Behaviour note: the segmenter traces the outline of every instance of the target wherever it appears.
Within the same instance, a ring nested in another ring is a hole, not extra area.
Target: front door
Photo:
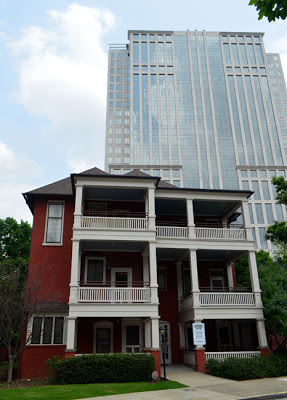
[[[164,341],[167,345],[165,353],[165,360],[166,364],[171,364],[172,360],[171,353],[171,347],[170,328],[170,323],[166,321],[160,321],[159,324],[159,326],[164,326],[165,330],[164,338],[160,333],[160,339],[159,337],[160,345],[161,348],[161,345],[163,339]],[[161,352],[161,364],[163,364],[163,360],[162,351]]]
[[[105,353],[109,353],[113,352],[113,345],[112,347],[113,339],[113,324],[107,321],[102,321],[104,322],[99,322],[94,324],[94,353],[100,354]]]

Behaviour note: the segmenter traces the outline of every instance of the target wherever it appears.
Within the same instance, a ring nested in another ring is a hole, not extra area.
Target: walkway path
[[[147,392],[136,393],[108,396],[103,397],[104,400],[233,400],[246,399],[252,397],[263,396],[281,393],[285,393],[287,399],[287,377],[277,378],[272,378],[239,382],[216,377],[196,372],[190,368],[182,365],[172,365],[167,368],[166,379],[177,381],[188,386],[187,388],[178,389]],[[93,398],[89,400],[96,400],[99,398]]]

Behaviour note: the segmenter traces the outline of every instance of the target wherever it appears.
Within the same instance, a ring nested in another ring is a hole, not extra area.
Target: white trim
[[[139,318],[125,318],[127,319],[122,319],[122,352],[126,354],[126,346],[127,348],[126,341],[126,327],[129,326],[139,326],[139,346],[137,346],[133,345],[132,347],[138,347],[139,349],[139,353],[143,352],[144,347],[143,336],[143,320]],[[129,344],[128,347],[131,347]]]
[[[113,353],[113,323],[108,321],[102,321],[94,323],[93,330],[93,353],[96,354],[96,330],[99,328],[106,328],[110,329],[110,349],[109,353]]]
[[[64,223],[65,205],[65,201],[63,200],[48,200],[47,203],[46,211],[45,226],[44,239],[42,245],[45,246],[63,246],[63,239]],[[47,242],[46,239],[48,225],[48,221],[49,209],[50,204],[51,204],[55,203],[61,203],[63,206],[62,210],[61,227],[61,238],[60,242]]]
[[[103,262],[103,283],[107,282],[106,281],[106,258],[104,257],[86,257],[85,260],[84,280],[85,284],[89,283],[89,281],[87,279],[87,275],[88,261],[91,260],[102,260]]]
[[[210,269],[209,270],[209,274],[210,286],[212,290],[216,289],[220,289],[220,287],[214,287],[213,282],[213,278],[215,278],[217,280],[221,280],[222,285],[222,289],[223,289],[225,285],[224,284],[224,269],[222,268],[212,268]],[[211,272],[221,272],[221,276],[220,274],[217,276],[213,276],[212,277]]]

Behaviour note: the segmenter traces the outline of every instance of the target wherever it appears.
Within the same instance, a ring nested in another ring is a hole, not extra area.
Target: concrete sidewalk
[[[196,372],[192,369],[182,365],[172,365],[167,368],[167,379],[176,381],[184,384],[188,386],[187,388],[168,390],[135,393],[107,396],[102,397],[106,400],[237,400],[246,398],[286,393],[287,400],[287,377],[277,378],[271,378],[239,382],[216,377]],[[90,400],[96,400],[99,398],[91,398]]]

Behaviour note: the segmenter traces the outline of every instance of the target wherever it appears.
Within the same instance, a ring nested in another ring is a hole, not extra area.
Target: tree
[[[263,17],[267,17],[269,22],[274,21],[277,19],[280,19],[285,20],[287,16],[287,0],[280,0],[276,1],[272,0],[250,0],[249,5],[254,5],[256,8],[258,12],[258,18],[260,21]]]
[[[19,224],[15,219],[11,217],[7,217],[6,219],[0,219],[0,262],[5,262],[13,260],[17,260],[17,263],[22,263],[26,264],[29,262],[30,246],[31,241],[32,229],[28,222],[24,222],[22,219]]]
[[[43,317],[53,309],[57,295],[52,289],[53,284],[47,286],[47,281],[52,282],[50,268],[43,265],[39,266],[35,266],[30,263],[29,274],[26,263],[26,273],[23,275],[23,269],[15,262],[13,265],[11,262],[8,264],[0,262],[0,340],[7,350],[8,356],[8,377],[7,382],[11,383],[12,379],[13,363],[18,359],[20,352],[24,350],[29,344],[32,335],[26,335],[26,331],[27,325],[32,316],[39,316]]]
[[[275,220],[275,224],[269,226],[267,230],[266,238],[270,240],[282,250],[282,246],[287,245],[287,226],[286,221],[279,222]],[[287,205],[287,183],[283,177],[273,177],[271,182],[275,185],[277,195],[276,199],[278,203]]]

